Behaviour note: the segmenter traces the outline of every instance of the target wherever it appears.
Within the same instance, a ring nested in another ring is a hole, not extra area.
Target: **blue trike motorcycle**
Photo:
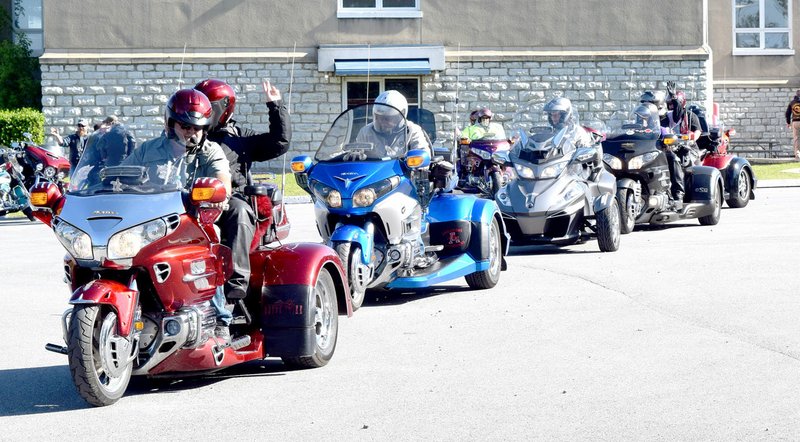
[[[504,257],[508,244],[508,238],[500,211],[494,201],[447,191],[454,177],[452,164],[432,157],[428,148],[416,148],[421,130],[414,136],[403,113],[392,106],[377,103],[355,106],[339,115],[328,131],[314,157],[297,155],[291,162],[297,183],[310,194],[314,203],[317,228],[325,242],[336,250],[347,271],[354,310],[362,304],[367,289],[420,289],[464,276],[470,288],[485,289],[495,286],[505,265]]]

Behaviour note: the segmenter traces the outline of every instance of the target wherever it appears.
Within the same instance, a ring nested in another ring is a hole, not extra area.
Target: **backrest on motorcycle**
[[[692,104],[688,106],[687,105],[687,109],[696,115],[697,115],[700,122],[701,128],[702,133],[705,134],[709,132],[709,128],[708,123],[706,117],[706,112],[704,108],[696,104]]]

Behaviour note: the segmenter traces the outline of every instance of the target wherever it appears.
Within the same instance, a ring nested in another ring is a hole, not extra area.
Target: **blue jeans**
[[[211,305],[214,309],[217,315],[217,321],[225,324],[226,326],[230,324],[233,318],[232,313],[225,307],[226,303],[223,286],[218,286],[216,290],[215,294],[211,301]]]

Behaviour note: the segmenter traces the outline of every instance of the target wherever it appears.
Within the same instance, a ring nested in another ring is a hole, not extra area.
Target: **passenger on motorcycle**
[[[220,79],[205,79],[193,87],[204,94],[209,98],[213,112],[211,119],[212,126],[207,135],[208,139],[220,145],[231,166],[230,170],[233,195],[217,223],[221,230],[221,242],[232,250],[233,264],[233,273],[224,286],[225,296],[217,293],[214,304],[218,312],[218,320],[228,326],[232,318],[231,312],[219,306],[224,304],[224,297],[231,299],[242,299],[247,295],[250,273],[250,247],[253,240],[256,222],[254,211],[244,194],[244,189],[247,184],[247,176],[253,161],[266,161],[283,155],[288,149],[291,135],[288,110],[282,103],[280,91],[268,81],[262,83],[265,92],[270,126],[269,132],[259,134],[252,130],[241,126],[233,118],[236,100],[235,91],[230,85]]]
[[[145,142],[137,148],[123,161],[122,165],[144,165],[150,177],[181,184],[187,191],[197,177],[215,177],[224,183],[229,199],[231,194],[231,171],[230,164],[221,146],[207,139],[207,133],[213,122],[211,103],[202,92],[192,89],[182,89],[173,94],[168,101],[165,110],[165,131],[161,136]],[[215,305],[218,315],[218,323],[215,332],[221,339],[230,339],[227,323],[221,322],[220,311],[225,310],[224,305]],[[167,172],[173,169],[169,164],[178,164],[177,169],[182,171],[181,176],[168,176]],[[224,209],[227,202],[219,205]],[[215,296],[214,301],[219,301]]]
[[[424,149],[431,153],[430,142],[422,128],[413,122],[405,119],[408,111],[408,104],[406,98],[399,92],[395,90],[388,90],[381,93],[376,99],[373,108],[373,121],[360,129],[355,141],[373,143],[373,150],[378,153],[376,158],[384,157],[384,152],[391,157],[403,156],[401,150]],[[407,145],[401,145],[404,140]],[[389,105],[383,107],[379,104]]]
[[[678,152],[668,149],[666,154],[670,171],[672,195],[676,202],[682,202],[685,194],[684,179],[684,167],[690,166],[699,155],[694,140],[698,139],[701,133],[701,126],[697,115],[686,110],[686,100],[684,92],[675,89],[675,83],[671,81],[667,85],[668,90],[667,105],[668,111],[665,118],[661,119],[661,126],[669,129],[673,134],[690,135],[691,142]]]
[[[477,114],[477,122],[466,128],[462,131],[462,138],[467,138],[471,140],[486,139],[506,139],[505,130],[501,124],[491,121],[493,117],[493,112],[488,108],[484,107],[479,110]]]

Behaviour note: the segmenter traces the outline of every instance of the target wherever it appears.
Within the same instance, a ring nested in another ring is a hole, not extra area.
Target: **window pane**
[[[383,0],[383,6],[387,8],[401,7],[406,8],[415,8],[416,4],[415,0]]]
[[[42,0],[21,0],[20,5],[23,9],[22,14],[16,17],[15,24],[16,27],[22,29],[42,29]]]
[[[765,33],[765,48],[772,49],[789,49],[789,40],[788,33]]]
[[[367,85],[366,81],[348,81],[346,86],[347,96],[347,108],[352,107],[357,105],[366,103],[375,99],[379,94],[379,82],[370,80],[369,95],[367,95]]]
[[[759,19],[759,5],[757,0],[736,0],[736,28],[760,28]]]
[[[770,28],[789,28],[788,15],[788,0],[765,0],[765,27]]]
[[[343,0],[343,8],[376,8],[376,0]]]
[[[396,90],[405,96],[410,106],[419,104],[418,85],[418,79],[413,78],[411,79],[397,79],[393,78],[385,80],[385,90]]]
[[[760,42],[758,33],[740,33],[736,35],[736,48],[760,48]]]

